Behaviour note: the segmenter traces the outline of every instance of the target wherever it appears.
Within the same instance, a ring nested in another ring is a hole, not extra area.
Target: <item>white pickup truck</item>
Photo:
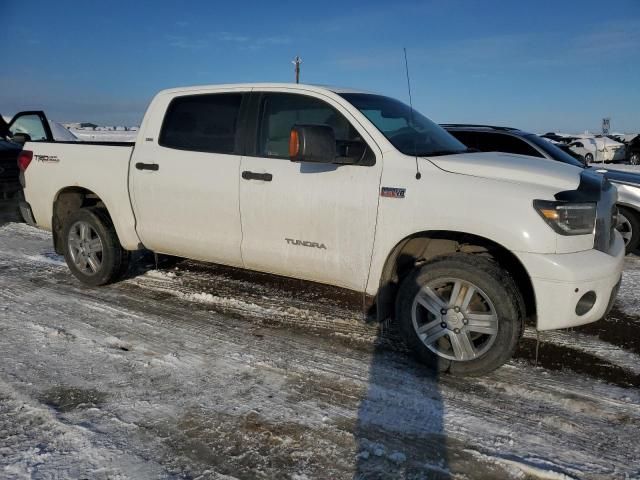
[[[518,155],[470,152],[451,135],[410,107],[394,99],[361,91],[290,84],[246,84],[182,88],[160,91],[149,106],[135,144],[66,143],[49,141],[45,132],[35,136],[43,140],[27,142],[19,160],[26,201],[22,210],[34,225],[52,231],[56,250],[64,255],[72,273],[83,283],[96,286],[115,281],[125,270],[131,251],[140,249],[334,285],[361,292],[368,319],[397,321],[405,340],[421,360],[435,368],[457,374],[476,375],[495,369],[511,357],[528,319],[540,330],[564,328],[596,321],[607,313],[617,294],[625,250],[616,228],[616,190],[602,177],[573,166]]]

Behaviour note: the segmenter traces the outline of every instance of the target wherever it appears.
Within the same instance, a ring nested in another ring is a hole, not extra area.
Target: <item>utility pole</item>
[[[302,59],[298,56],[296,56],[292,62],[295,66],[295,80],[297,84],[299,83],[300,75],[300,64],[302,63]]]

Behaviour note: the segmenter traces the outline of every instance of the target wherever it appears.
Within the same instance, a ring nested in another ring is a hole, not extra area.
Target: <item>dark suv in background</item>
[[[18,155],[22,148],[19,144],[9,141],[9,129],[8,125],[0,114],[0,225],[5,221],[14,221],[19,219],[18,203],[23,191],[19,182],[19,173],[17,163]]]
[[[557,161],[583,168],[592,168],[549,141],[537,135],[514,128],[483,125],[459,124],[442,124],[441,126],[465,145],[470,148],[485,152],[501,152],[524,155]],[[618,192],[618,230],[624,238],[627,253],[637,250],[640,243],[640,174],[636,173],[598,168],[593,169],[602,174],[610,181],[616,185]]]

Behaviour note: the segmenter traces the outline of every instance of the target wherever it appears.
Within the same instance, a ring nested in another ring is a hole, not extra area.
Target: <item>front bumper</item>
[[[515,252],[528,272],[535,292],[537,312],[537,329],[548,330],[566,328],[594,322],[605,316],[613,302],[617,292],[623,269],[625,249],[622,237],[616,232],[614,239],[607,253],[593,249],[581,252],[565,254],[542,254]],[[579,300],[588,292],[594,292],[596,296],[595,303],[586,313],[579,315],[575,311]]]

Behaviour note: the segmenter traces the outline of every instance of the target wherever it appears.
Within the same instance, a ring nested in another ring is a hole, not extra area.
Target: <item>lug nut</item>
[[[463,319],[463,322],[465,325],[468,324],[468,319],[464,318],[466,319]]]
[[[456,312],[460,312],[460,308],[459,307],[455,307],[454,310]]]
[[[460,329],[456,328],[455,330],[454,328],[454,333],[458,334],[460,333]]]
[[[448,325],[444,322],[442,322],[441,325],[442,328],[446,328],[447,326]]]
[[[446,315],[447,314],[447,310],[445,309],[441,309],[441,313],[442,315]]]

